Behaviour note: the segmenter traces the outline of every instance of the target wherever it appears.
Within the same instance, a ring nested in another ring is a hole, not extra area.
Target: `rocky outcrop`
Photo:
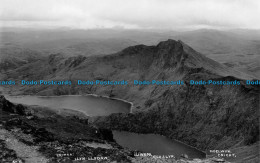
[[[15,152],[14,150],[8,149],[6,145],[4,140],[1,140],[1,135],[0,137],[0,152],[1,150],[0,157],[0,162],[12,162],[13,160],[22,161],[21,159],[18,159],[18,157]]]
[[[24,160],[18,158],[17,154],[24,156],[29,156],[24,159],[27,160],[39,160],[40,155],[50,162],[82,162],[83,159],[85,162],[94,161],[111,162],[115,161],[122,162],[130,162],[130,158],[134,154],[130,151],[124,149],[116,143],[114,142],[113,138],[112,131],[107,129],[95,127],[87,123],[87,120],[72,116],[62,116],[58,115],[53,111],[47,108],[43,109],[40,114],[36,113],[40,108],[28,107],[27,109],[34,113],[30,116],[26,116],[22,114],[18,114],[17,109],[22,107],[22,105],[15,105],[6,100],[3,95],[1,96],[0,105],[0,151],[0,162],[11,162],[16,160],[19,161],[24,162]],[[18,147],[13,145],[11,149],[5,143],[8,141],[16,141],[12,144],[23,145]],[[34,154],[27,153],[32,151]],[[25,149],[25,151],[21,151],[21,149]],[[35,153],[39,153],[39,155],[35,155]],[[1,134],[5,133],[5,135]]]
[[[7,112],[14,113],[21,115],[23,115],[30,114],[26,112],[26,107],[20,104],[16,105],[15,105],[7,100],[5,98],[3,95],[0,95],[0,109]]]
[[[251,88],[245,89],[245,86],[195,86],[187,84],[177,88],[170,88],[159,96],[152,97],[149,101],[149,105],[152,109],[148,111],[131,114],[115,114],[105,118],[101,118],[95,122],[100,126],[115,130],[122,130],[140,133],[155,133],[164,135],[170,138],[179,140],[203,150],[214,149],[219,148],[224,149],[229,148],[238,143],[241,145],[249,145],[259,141],[259,109],[259,102],[258,91]],[[221,80],[225,80],[223,77]]]

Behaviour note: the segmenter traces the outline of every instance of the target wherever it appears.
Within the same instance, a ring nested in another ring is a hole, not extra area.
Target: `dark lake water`
[[[10,101],[16,103],[31,105],[35,105],[44,106],[56,109],[62,108],[75,110],[83,112],[87,115],[90,116],[103,116],[108,115],[114,113],[128,113],[130,112],[131,104],[123,101],[115,100],[103,97],[98,97],[90,95],[85,96],[33,96],[7,96],[6,98]]]
[[[179,157],[183,154],[187,154],[190,158],[204,158],[206,157],[205,153],[202,152],[196,149],[184,144],[177,141],[172,140],[160,135],[154,134],[140,134],[122,131],[113,131],[114,138],[118,144],[124,147],[128,148],[132,150],[136,150],[147,153],[151,153],[154,155],[173,155],[178,158]]]

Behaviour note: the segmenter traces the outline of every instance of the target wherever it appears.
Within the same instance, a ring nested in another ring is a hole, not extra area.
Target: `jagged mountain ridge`
[[[157,46],[148,46],[142,45],[134,46],[127,48],[114,57],[127,56],[131,56],[132,63],[133,62],[137,61],[138,65],[137,67],[141,65],[142,66],[149,66],[165,69],[170,69],[172,70],[176,68],[181,69],[183,71],[194,68],[203,68],[210,71],[210,72],[225,76],[226,75],[231,75],[238,76],[238,73],[231,70],[225,66],[213,60],[212,60],[197,52],[187,45],[181,41],[177,41],[169,39],[170,40],[160,42]],[[134,55],[137,58],[133,58]],[[129,57],[129,62],[131,62]]]
[[[208,58],[197,52],[181,41],[168,40],[161,42],[155,46],[138,45],[127,48],[115,54],[99,56],[92,56],[88,57],[82,56],[67,57],[60,54],[54,54],[29,63],[8,71],[4,77],[5,80],[12,79],[25,80],[76,80],[111,80],[181,80],[186,76],[191,74],[198,73],[204,74],[207,78],[219,76],[219,77],[232,76],[239,79],[251,79],[251,76],[245,74],[234,70]],[[30,87],[35,90],[34,93],[40,94],[46,94],[45,89],[40,88]],[[82,92],[89,92],[88,88],[80,88],[73,92],[77,93],[82,89]],[[53,94],[49,89],[47,94]],[[126,90],[130,88],[122,88]],[[66,91],[65,92],[70,94],[70,92]],[[94,88],[98,90],[100,88]]]

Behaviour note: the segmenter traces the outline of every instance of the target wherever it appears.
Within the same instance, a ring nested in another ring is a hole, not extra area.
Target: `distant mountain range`
[[[255,76],[256,78],[260,78],[260,35],[258,30],[235,30],[223,31],[203,29],[199,30],[183,32],[170,31],[134,30],[115,30],[111,29],[95,30],[69,30],[65,29],[57,30],[35,30],[3,29],[0,35],[1,37],[1,55],[7,55],[5,51],[9,51],[8,56],[19,54],[21,59],[25,56],[25,52],[29,50],[46,55],[60,53],[64,55],[71,56],[83,55],[84,56],[101,55],[115,53],[128,47],[140,44],[151,45],[157,44],[161,41],[169,39],[181,40],[197,51],[214,60],[236,69]]]

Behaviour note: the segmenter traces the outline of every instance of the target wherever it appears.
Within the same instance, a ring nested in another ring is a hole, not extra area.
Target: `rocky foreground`
[[[13,104],[8,101],[2,96],[0,98],[0,125],[0,144],[1,149],[0,162],[11,162],[14,160],[22,162],[42,162],[72,162],[81,159],[91,160],[96,163],[95,159],[99,159],[103,162],[110,162],[114,161],[119,162],[130,162],[129,158],[133,155],[130,151],[122,149],[118,144],[114,142],[112,132],[109,130],[97,128],[88,124],[88,119],[80,119],[73,115],[67,116],[62,116],[46,108],[34,107]]]

